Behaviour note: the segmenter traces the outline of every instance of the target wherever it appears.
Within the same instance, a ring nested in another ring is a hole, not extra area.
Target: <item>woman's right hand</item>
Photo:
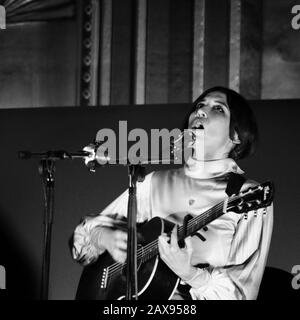
[[[105,248],[110,254],[115,261],[120,263],[124,263],[126,259],[127,255],[127,233],[121,230],[108,228],[107,227],[103,227],[102,231],[101,240],[101,245],[105,247]]]

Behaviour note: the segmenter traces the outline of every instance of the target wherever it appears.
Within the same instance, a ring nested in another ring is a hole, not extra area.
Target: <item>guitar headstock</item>
[[[267,182],[250,188],[245,191],[241,192],[236,196],[229,198],[228,206],[227,207],[227,211],[232,211],[236,213],[245,213],[250,211],[259,209],[260,208],[269,206],[272,202],[274,197],[274,184],[271,182]]]

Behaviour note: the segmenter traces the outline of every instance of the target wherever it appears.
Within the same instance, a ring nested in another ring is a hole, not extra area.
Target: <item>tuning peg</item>
[[[196,236],[204,242],[205,240],[206,242],[206,238],[200,233],[199,232],[199,231],[195,233],[194,236]]]

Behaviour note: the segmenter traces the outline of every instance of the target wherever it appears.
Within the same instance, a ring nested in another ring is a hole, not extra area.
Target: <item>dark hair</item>
[[[247,101],[240,94],[233,90],[225,87],[217,86],[209,89],[205,91],[195,100],[193,104],[193,109],[189,113],[185,121],[184,129],[188,127],[188,120],[190,115],[194,110],[199,101],[203,99],[206,95],[212,92],[220,92],[225,94],[227,98],[227,103],[229,107],[231,116],[230,119],[230,130],[229,134],[231,139],[234,139],[234,132],[236,131],[238,135],[239,139],[241,143],[235,146],[233,150],[232,150],[228,156],[236,160],[241,159],[253,154],[255,151],[258,140],[258,132],[256,120],[254,115]]]

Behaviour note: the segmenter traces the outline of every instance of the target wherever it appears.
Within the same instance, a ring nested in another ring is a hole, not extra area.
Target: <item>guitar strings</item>
[[[188,228],[192,228],[197,225],[201,222],[206,220],[211,214],[211,212],[219,209],[223,207],[224,201],[222,201],[214,207],[212,208],[200,215],[191,220],[188,224]],[[137,251],[137,260],[143,256],[147,256],[147,254],[152,254],[151,250],[156,248],[158,243],[158,239],[156,239]],[[108,270],[108,276],[113,276],[117,273],[123,272],[122,271],[125,266],[126,267],[127,263],[118,263],[116,262],[107,268]],[[230,202],[237,199],[238,197],[239,196],[235,196],[230,199]],[[182,227],[179,228],[181,229]]]
[[[195,226],[204,221],[209,217],[211,216],[212,211],[214,211],[218,210],[222,208],[224,204],[224,201],[221,202],[210,209],[189,221],[187,227],[192,229]],[[151,256],[153,249],[157,249],[158,239],[156,239],[150,243],[139,249],[138,248],[137,255],[137,260],[142,257],[150,254]],[[108,267],[108,278],[109,276],[113,276],[117,273],[120,273],[122,270],[127,264],[126,262],[122,264],[120,263],[115,263]],[[231,203],[233,201],[242,197],[241,193],[240,195],[235,195],[230,197],[227,205]],[[178,232],[182,232],[182,226],[180,226]],[[205,226],[206,224],[202,225]]]
[[[191,228],[203,221],[210,215],[212,210],[220,209],[223,205],[224,202],[221,202],[214,207],[210,209],[202,214],[196,217],[188,224],[188,228]],[[156,239],[142,248],[137,251],[137,261],[141,256],[145,256],[150,253],[151,253],[151,250],[157,247],[158,240]],[[117,273],[120,273],[122,270],[127,264],[126,262],[124,263],[115,263],[112,265],[108,267],[108,275],[112,276]],[[229,200],[233,201],[233,200],[238,197],[233,197]],[[148,250],[147,254],[144,253]]]
[[[222,208],[224,202],[220,202],[219,204],[200,215],[191,220],[188,224],[188,228],[191,228],[203,221],[211,214],[211,211]],[[151,250],[156,248],[157,247],[158,239],[156,239],[142,248],[137,250],[137,260],[142,257],[140,256],[145,256],[148,254],[151,254]],[[122,270],[127,264],[126,262],[124,263],[115,263],[108,267],[108,275],[112,276],[117,273],[120,273]],[[235,196],[230,199],[230,202],[239,197]],[[148,251],[146,255],[145,253],[146,251]]]
[[[152,253],[151,250],[155,249],[157,248],[158,240],[156,239],[142,248],[142,250],[140,249],[138,250],[137,255],[137,259],[138,261],[140,257],[144,255],[145,256]],[[122,272],[123,268],[126,267],[127,263],[126,262],[122,264],[120,263],[115,263],[109,267],[108,268],[108,276],[111,277],[118,273]],[[201,216],[201,218],[203,219],[199,219],[199,222],[202,220],[205,220],[207,218],[207,214]],[[199,223],[197,222],[195,221],[191,222],[191,223],[189,227],[193,227],[195,225]],[[217,206],[220,208],[223,206],[219,205]],[[199,218],[200,216],[199,216],[195,218]],[[217,208],[216,206],[215,209]]]

